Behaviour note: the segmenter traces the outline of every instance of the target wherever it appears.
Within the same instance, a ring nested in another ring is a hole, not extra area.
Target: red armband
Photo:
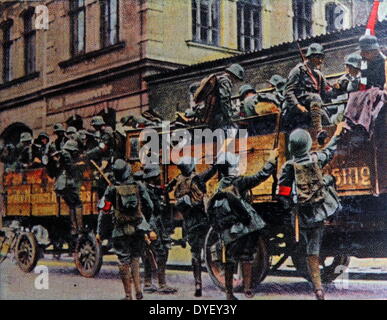
[[[280,184],[279,188],[278,195],[285,196],[290,196],[291,192],[291,187],[285,186],[281,186]]]
[[[106,212],[109,211],[110,211],[110,210],[112,206],[112,202],[106,201],[105,200],[105,204],[103,208],[101,209]]]

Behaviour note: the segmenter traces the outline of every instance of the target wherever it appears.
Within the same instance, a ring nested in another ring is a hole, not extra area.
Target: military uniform
[[[201,254],[204,247],[204,241],[209,229],[209,221],[204,206],[204,196],[206,192],[206,183],[216,172],[217,169],[215,165],[202,173],[198,174],[195,171],[195,163],[193,158],[181,158],[178,167],[181,172],[171,183],[171,187],[174,186],[174,193],[176,201],[176,208],[182,213],[184,218],[183,223],[183,230],[186,235],[191,248],[192,260],[192,264],[195,282],[195,296],[202,296],[201,266]]]
[[[21,134],[20,138],[20,142],[17,144],[15,152],[17,156],[16,162],[17,168],[22,169],[23,169],[27,168],[31,166],[33,161],[32,144],[32,137],[30,133],[29,132],[25,132]]]
[[[43,157],[47,154],[49,146],[49,137],[47,133],[43,132],[41,132],[37,138],[32,146],[32,157],[34,161],[34,167],[41,167],[45,165],[42,163]],[[43,140],[47,140],[44,144]]]
[[[97,231],[98,235],[102,233],[104,219],[103,215],[110,212],[114,206],[114,213],[112,221],[114,226],[112,234],[113,248],[119,260],[119,269],[125,292],[127,299],[131,300],[132,296],[131,277],[133,280],[137,300],[143,298],[141,287],[139,265],[139,259],[143,255],[145,242],[144,235],[150,228],[142,214],[142,207],[146,201],[150,202],[150,198],[144,198],[137,182],[135,182],[132,175],[130,166],[123,160],[117,159],[113,165],[114,181],[114,185],[108,186],[104,194],[103,206],[99,214]]]
[[[297,64],[290,72],[288,78],[285,89],[284,119],[283,123],[285,128],[289,132],[296,128],[308,128],[312,125],[319,133],[322,132],[322,118],[329,125],[329,119],[327,114],[322,108],[323,101],[327,100],[330,95],[327,90],[327,83],[323,75],[320,70],[314,69],[306,66],[309,62]],[[307,59],[315,55],[324,55],[321,45],[317,44],[313,44],[308,48]],[[301,112],[297,107],[298,103],[308,109],[308,112]],[[314,83],[313,78],[317,81]]]
[[[257,242],[258,231],[265,227],[265,223],[248,201],[247,192],[261,183],[271,176],[274,172],[276,159],[271,157],[262,170],[256,174],[251,176],[239,176],[237,169],[239,160],[235,154],[229,153],[225,153],[220,156],[217,161],[218,165],[223,176],[218,185],[217,191],[210,201],[209,206],[210,221],[214,229],[221,233],[221,238],[226,248],[225,276],[225,280],[227,299],[236,299],[233,295],[233,282],[234,264],[239,261],[242,261],[242,269],[246,296],[250,297],[253,296],[251,285],[252,277],[252,262]]]
[[[372,59],[367,60],[363,59],[361,70],[361,89],[368,89],[373,87],[377,87],[383,90],[386,82],[385,68],[386,58],[380,50],[380,47],[377,38],[374,36],[368,35],[364,35],[359,39],[359,43],[361,52],[374,51],[379,51]]]
[[[63,147],[66,141],[65,132],[65,130],[62,124],[60,123],[56,123],[54,126],[54,132],[57,136],[57,137],[49,146],[47,156],[49,156],[54,153],[62,150]]]
[[[217,76],[217,98],[218,98],[216,111],[211,119],[210,119],[208,124],[211,129],[221,128],[225,130],[232,129],[237,127],[232,121],[233,116],[232,99],[231,100],[232,94],[233,80],[231,76],[232,75],[241,81],[243,81],[244,75],[244,69],[238,64],[234,64],[226,68],[225,72]]]
[[[70,140],[65,143],[62,151],[59,153],[58,168],[59,175],[57,177],[55,183],[55,192],[60,196],[61,196],[68,206],[70,210],[71,227],[71,233],[74,237],[78,234],[83,231],[83,221],[82,212],[83,206],[80,197],[80,189],[82,181],[82,172],[80,168],[76,163],[78,160],[78,149],[77,142]]]
[[[331,176],[322,177],[321,169],[333,158],[336,148],[338,139],[335,135],[331,140],[327,147],[320,152],[310,153],[312,141],[308,132],[299,128],[293,132],[289,138],[289,151],[294,157],[283,165],[282,172],[279,179],[279,184],[277,193],[284,204],[285,209],[296,206],[298,212],[302,247],[307,257],[308,266],[312,281],[316,292],[321,290],[318,295],[323,297],[319,268],[319,262],[318,258],[322,241],[324,226],[324,221],[336,212],[340,207],[339,201],[333,186],[334,182]]]
[[[157,273],[160,293],[175,293],[176,289],[167,286],[165,272],[166,274],[166,265],[168,258],[171,241],[170,235],[166,226],[167,220],[171,217],[168,217],[167,209],[164,197],[165,195],[165,191],[159,184],[160,171],[159,166],[150,164],[144,167],[144,174],[143,178],[146,184],[147,192],[153,204],[153,208],[150,207],[144,210],[144,214],[150,226],[151,230],[157,234],[157,239],[151,242],[152,251],[155,252],[158,268]],[[145,256],[144,261],[145,283],[144,292],[153,292],[157,290],[152,285],[152,275],[151,264],[148,258]]]

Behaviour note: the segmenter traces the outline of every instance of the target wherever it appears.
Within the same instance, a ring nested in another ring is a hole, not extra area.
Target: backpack
[[[312,155],[310,163],[300,164],[293,163],[295,178],[296,191],[298,204],[305,217],[307,223],[312,223],[322,221],[330,217],[342,208],[338,195],[335,188],[335,181],[333,177],[329,175],[323,175],[322,171],[318,164],[318,162]]]
[[[115,186],[116,194],[115,204],[114,209],[114,214],[115,220],[118,226],[122,228],[125,235],[132,235],[135,231],[135,226],[141,223],[142,219],[141,208],[139,198],[139,191],[137,183],[130,183],[130,184],[119,186]]]
[[[198,206],[202,206],[205,194],[205,191],[201,190],[197,183],[194,181],[196,176],[194,172],[191,175],[187,177],[181,174],[177,177],[177,181],[175,189],[176,206],[179,210],[183,212],[193,207]]]
[[[195,103],[199,103],[204,102],[205,108],[198,110],[199,115],[197,115],[199,123],[208,123],[212,118],[214,113],[215,113],[218,100],[218,82],[216,74],[212,74],[202,80],[199,87],[194,94],[193,99]]]
[[[295,179],[297,197],[298,203],[302,206],[311,206],[322,203],[324,200],[324,192],[325,186],[323,178],[322,172],[317,161],[310,159],[312,160],[304,164],[293,163]]]
[[[218,232],[222,232],[226,229],[231,228],[235,223],[241,222],[246,225],[250,223],[250,216],[248,211],[241,199],[239,192],[235,186],[232,185],[217,191],[214,196],[210,199],[208,207],[208,211],[210,222],[214,229]]]

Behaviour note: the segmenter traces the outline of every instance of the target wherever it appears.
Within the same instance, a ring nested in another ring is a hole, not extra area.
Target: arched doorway
[[[22,123],[17,122],[10,125],[2,132],[0,136],[0,140],[2,140],[4,144],[10,144],[10,143],[16,146],[19,141],[21,133],[25,132],[29,132],[32,136],[34,134],[33,133],[31,129],[23,123]]]

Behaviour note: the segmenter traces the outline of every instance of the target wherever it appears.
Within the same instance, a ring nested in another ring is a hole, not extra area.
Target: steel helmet
[[[290,134],[289,139],[289,151],[293,156],[298,157],[302,156],[309,152],[312,146],[312,140],[310,135],[309,132],[303,129],[296,129]]]
[[[67,128],[66,133],[69,134],[77,133],[77,129],[75,127],[71,126]]]
[[[345,60],[345,64],[348,65],[349,65],[357,69],[361,69],[361,64],[362,58],[359,54],[355,53],[351,53],[353,54],[348,55]]]
[[[94,126],[100,126],[105,125],[105,122],[102,116],[94,116],[91,121],[91,125]]]
[[[71,140],[69,140],[64,144],[63,149],[67,151],[79,151],[78,144],[75,140],[69,139]]]
[[[65,130],[62,124],[60,123],[56,123],[53,128],[55,133],[58,132],[65,132]]]
[[[371,35],[362,35],[364,36],[360,37],[359,42],[360,49],[364,51],[373,50],[378,50],[380,47],[378,41],[376,37]]]
[[[188,176],[195,170],[196,160],[195,158],[189,157],[183,157],[178,161],[177,166],[184,176]]]
[[[313,43],[308,47],[306,55],[307,58],[313,55],[325,55],[324,51],[323,46],[317,43]]]
[[[256,93],[256,90],[249,84],[244,84],[246,85],[242,85],[239,89],[239,95],[242,100],[246,94],[250,92]]]
[[[275,74],[270,78],[269,83],[275,87],[281,90],[282,89],[283,89],[285,85],[287,80],[281,76],[277,74]]]
[[[145,166],[143,170],[144,172],[144,174],[143,179],[147,179],[159,176],[160,174],[160,169],[158,164],[149,164]]]
[[[20,142],[25,142],[32,141],[32,137],[30,133],[28,132],[23,132],[20,136]]]
[[[49,139],[49,137],[47,133],[45,132],[40,132],[38,136],[38,139],[45,138]]]
[[[112,167],[113,172],[116,179],[121,180],[126,180],[131,174],[131,166],[125,161],[121,159],[117,159],[114,163]]]
[[[241,65],[237,64],[233,64],[226,68],[226,71],[230,72],[232,74],[240,80],[243,81],[245,72],[243,67]]]

